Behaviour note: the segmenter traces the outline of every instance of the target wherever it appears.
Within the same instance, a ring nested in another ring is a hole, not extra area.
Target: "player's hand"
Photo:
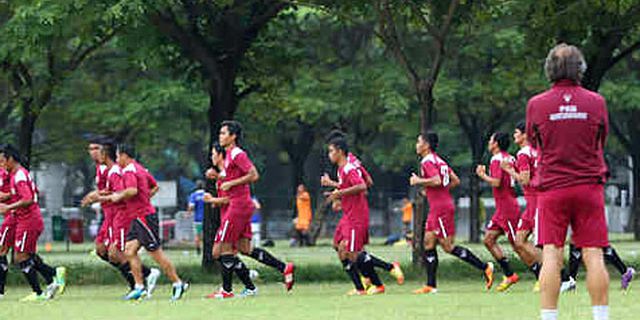
[[[229,182],[225,182],[221,184],[220,189],[223,191],[227,191],[233,187],[232,183],[228,181]]]
[[[320,181],[322,186],[327,187],[333,186],[333,182],[327,173],[325,173],[325,174],[321,176],[321,181]]]
[[[480,177],[482,178],[483,177],[486,175],[486,167],[483,165],[478,165],[476,168],[476,174]]]
[[[5,214],[8,210],[8,206],[5,204],[4,203],[0,203],[0,214]]]
[[[420,177],[419,177],[414,173],[413,172],[409,180],[411,186],[415,186],[415,185],[419,184]]]
[[[337,200],[341,198],[341,193],[339,189],[335,189],[334,191],[325,193],[325,194],[329,200],[333,201]]]
[[[508,170],[512,168],[512,166],[511,162],[507,159],[503,159],[500,163],[500,167],[505,170]]]
[[[205,176],[207,179],[214,180],[218,179],[219,175],[219,174],[215,169],[211,168],[210,168],[205,172]]]
[[[334,212],[338,212],[342,210],[341,203],[341,201],[337,200],[332,202],[332,209]]]

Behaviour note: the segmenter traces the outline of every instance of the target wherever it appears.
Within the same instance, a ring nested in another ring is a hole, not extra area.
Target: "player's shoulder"
[[[546,90],[535,95],[528,100],[528,104],[529,106],[538,104],[539,103],[543,102],[548,99],[551,95],[551,90]]]
[[[523,147],[517,152],[517,156],[525,156],[530,157],[534,156],[534,150],[528,145]]]
[[[246,154],[244,150],[239,147],[235,146],[230,152],[230,156],[232,160],[234,160],[239,156],[242,154]]]
[[[342,171],[346,174],[350,173],[352,170],[356,170],[357,168],[353,163],[347,162],[347,164],[346,164],[342,167]]]
[[[115,164],[109,169],[108,175],[111,176],[113,174],[121,175],[122,174],[122,170],[119,165]]]
[[[136,166],[135,163],[131,163],[129,164],[123,168],[121,172],[124,174],[125,173],[136,173],[138,171]]]
[[[580,87],[579,92],[586,97],[590,98],[589,99],[598,101],[603,103],[605,102],[605,98],[602,95],[595,91],[593,91],[583,87]]]
[[[26,182],[29,181],[29,173],[25,168],[21,168],[17,170],[14,175],[14,179],[13,179],[15,183],[24,182],[22,181]]]
[[[98,165],[98,171],[101,173],[99,174],[104,174],[107,169],[107,166],[103,164],[99,164],[101,165]]]
[[[432,164],[436,164],[437,162],[437,158],[439,158],[432,153],[429,153],[429,154],[422,158],[421,163],[424,164],[430,163]]]
[[[505,159],[504,155],[502,153],[498,153],[494,155],[493,155],[490,161],[493,162],[500,162]]]

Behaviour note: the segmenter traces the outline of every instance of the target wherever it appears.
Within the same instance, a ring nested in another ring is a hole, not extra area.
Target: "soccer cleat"
[[[486,290],[490,290],[492,287],[494,279],[494,266],[492,262],[488,262],[486,267],[484,271],[485,285]]]
[[[561,283],[560,290],[561,293],[573,291],[574,293],[577,288],[577,284],[574,278],[572,277],[570,277],[568,281],[565,281]]]
[[[519,277],[515,272],[512,276],[508,277],[504,276],[503,280],[496,290],[500,292],[503,292],[508,290],[511,286],[519,281]]]
[[[368,291],[372,286],[371,280],[368,278],[361,275],[360,274],[360,279],[362,284],[365,291]]]
[[[219,289],[219,290],[208,295],[206,297],[210,299],[216,299],[220,300],[231,299],[235,297],[235,296],[233,292],[227,292],[223,289]]]
[[[405,279],[404,276],[403,272],[399,263],[400,262],[393,262],[392,265],[393,265],[393,269],[390,272],[391,276],[393,276],[396,280],[399,285],[401,285],[403,284]]]
[[[129,301],[133,300],[135,301],[140,299],[146,296],[147,293],[145,289],[133,289],[122,299]]]
[[[240,298],[243,298],[254,297],[258,295],[258,290],[257,288],[253,289],[244,288],[242,291],[239,295]]]
[[[384,285],[380,285],[382,286],[372,286],[367,290],[366,291],[368,295],[374,295],[383,294],[385,293],[385,289]]]
[[[56,274],[54,280],[58,288],[57,293],[61,295],[64,294],[66,287],[66,268],[64,267],[57,267],[56,270]]]
[[[157,281],[159,277],[161,274],[159,269],[155,268],[151,268],[150,271],[149,275],[145,278],[147,285],[147,298],[151,298],[154,291],[156,287]]]
[[[287,263],[283,273],[284,279],[285,287],[287,291],[291,291],[293,287],[295,280],[294,275],[295,267],[293,263]]]
[[[351,291],[347,292],[347,296],[362,296],[367,295],[367,291],[363,290],[352,289]]]
[[[189,288],[189,283],[185,282],[180,283],[172,286],[172,296],[170,300],[172,301],[176,301],[181,299]]]
[[[429,286],[423,286],[423,287],[412,292],[415,294],[433,294],[437,293],[437,289],[433,287]]]
[[[541,292],[540,291],[540,285],[539,281],[536,281],[533,287],[532,291],[535,293]]]
[[[636,272],[634,268],[630,267],[628,267],[626,271],[622,276],[621,282],[621,286],[622,290],[628,290]]]
[[[47,299],[53,299],[58,291],[59,290],[59,286],[56,282],[55,279],[51,284],[50,283],[44,291],[43,294]]]
[[[19,300],[22,302],[40,302],[49,300],[44,293],[44,292],[39,295],[34,292]]]

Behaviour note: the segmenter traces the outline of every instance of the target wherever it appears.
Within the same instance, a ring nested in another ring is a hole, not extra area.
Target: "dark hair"
[[[106,143],[109,139],[102,135],[90,135],[87,139],[88,143],[91,144],[97,144],[102,145]]]
[[[582,77],[587,70],[587,66],[583,55],[579,49],[575,46],[564,43],[560,43],[550,50],[545,61],[544,69],[547,77],[550,82],[554,82],[565,79],[580,83]]]
[[[325,139],[325,140],[328,143],[337,138],[346,139],[346,133],[339,129],[333,129],[327,135]]]
[[[498,143],[498,145],[501,151],[506,151],[509,147],[511,139],[510,139],[509,135],[503,132],[495,132],[492,136],[494,141]]]
[[[526,133],[526,125],[524,121],[519,121],[516,125],[516,127],[515,128],[519,130],[522,133]]]
[[[238,121],[232,120],[226,120],[221,123],[221,128],[223,127],[227,127],[229,134],[237,136],[236,137],[236,144],[240,144],[243,138],[243,130],[242,126]]]
[[[106,140],[105,141],[102,145],[103,151],[107,156],[107,157],[113,161],[115,161],[117,157],[116,148],[115,142]]]
[[[4,154],[4,155],[7,159],[11,158],[15,161],[22,164],[23,160],[17,148],[10,144],[2,145],[2,149],[0,149],[0,153]]]
[[[342,138],[333,138],[329,143],[329,145],[333,145],[336,148],[343,151],[346,156],[349,152],[348,145],[346,139]]]
[[[423,140],[424,141],[428,143],[431,151],[435,152],[437,149],[439,145],[439,138],[437,134],[437,133],[430,131],[429,132],[420,134]]]
[[[213,144],[212,149],[215,150],[216,153],[220,154],[224,157],[226,157],[226,149],[218,142],[217,142]]]
[[[204,189],[205,187],[205,182],[202,180],[197,180],[195,184],[196,185],[196,189]]]
[[[134,146],[129,144],[119,144],[117,147],[117,153],[121,153],[125,154],[134,159],[138,157],[137,156]]]

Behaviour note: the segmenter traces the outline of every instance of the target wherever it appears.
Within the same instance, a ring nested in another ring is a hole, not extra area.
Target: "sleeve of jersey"
[[[492,178],[499,179],[501,182],[502,180],[502,170],[500,166],[500,161],[491,161],[490,166],[490,174]]]
[[[349,187],[357,185],[364,184],[365,183],[363,179],[356,169],[353,169],[348,172],[346,178]]]
[[[439,173],[437,167],[432,162],[426,161],[428,162],[423,163],[422,167],[423,169],[423,178],[427,178],[426,179],[434,177],[438,175],[439,175]]]
[[[363,178],[365,181],[371,179],[371,177],[369,173],[365,167],[364,166],[360,166],[361,171],[363,176]]]
[[[248,173],[250,169],[254,166],[253,164],[247,155],[246,152],[241,152],[235,157],[234,162],[242,171],[243,172]]]
[[[16,188],[16,192],[18,196],[21,201],[31,201],[34,197],[34,195],[32,189],[27,182],[28,181],[21,181],[17,183]]]
[[[127,189],[132,188],[136,188],[136,190],[138,186],[137,184],[137,180],[135,174],[132,172],[125,172],[122,177],[123,183],[124,188]]]
[[[110,182],[115,192],[120,191],[125,189],[123,176],[120,174],[114,174],[111,176],[111,180]]]
[[[149,183],[150,188],[154,188],[158,185],[156,180],[151,173],[147,172],[147,179]]]
[[[516,169],[517,167],[518,172],[530,171],[530,167],[529,162],[530,164],[529,156],[528,156],[524,154],[521,154],[517,156]]]

